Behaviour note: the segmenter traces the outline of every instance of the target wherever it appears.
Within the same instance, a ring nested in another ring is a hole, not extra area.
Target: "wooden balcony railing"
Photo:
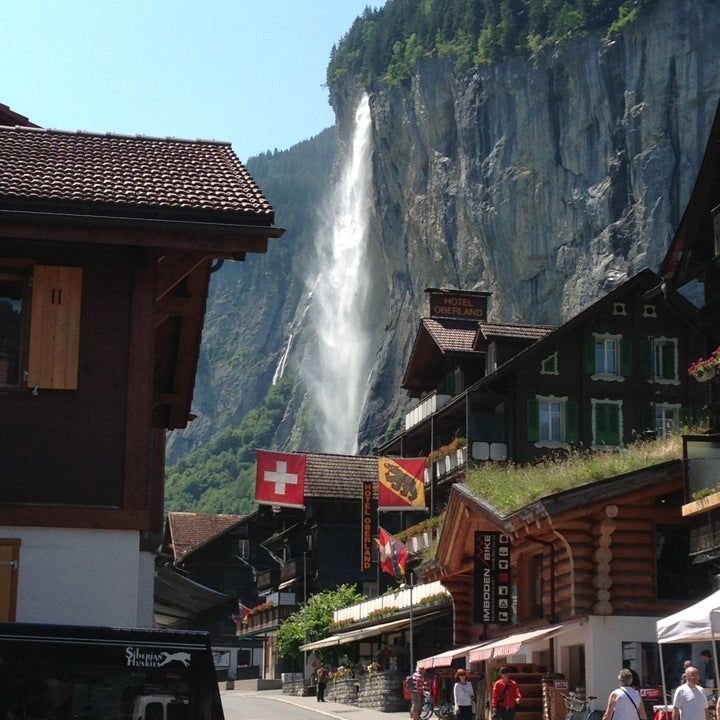
[[[300,579],[304,579],[306,572],[308,577],[314,572],[315,566],[311,558],[306,558],[300,557],[289,561],[280,568],[280,582],[285,582],[296,578]]]
[[[242,625],[241,633],[276,628],[294,612],[298,609],[296,605],[278,605],[280,606],[271,607],[250,616],[247,623]]]
[[[269,589],[276,589],[280,581],[280,568],[273,568],[272,569],[259,573],[256,580],[258,593],[261,593]]]

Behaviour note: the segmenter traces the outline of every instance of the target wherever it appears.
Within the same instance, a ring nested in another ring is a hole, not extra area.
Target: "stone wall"
[[[409,703],[402,698],[401,677],[398,673],[375,673],[354,678],[350,677],[331,679],[327,686],[325,694],[326,700],[366,708],[370,708],[383,712],[395,712],[409,709]],[[303,683],[299,682],[283,683],[283,693],[291,695],[303,695]]]

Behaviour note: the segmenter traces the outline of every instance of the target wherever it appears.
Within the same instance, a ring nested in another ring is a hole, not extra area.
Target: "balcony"
[[[262,593],[272,589],[276,589],[280,582],[280,568],[272,568],[272,569],[259,573],[256,581],[258,594],[262,594]]]
[[[690,550],[689,554],[692,556],[715,550],[720,547],[720,525],[717,523],[711,523],[703,527],[692,529],[690,533]]]
[[[253,614],[238,629],[238,635],[256,634],[263,631],[268,631],[277,629],[291,614],[297,610],[297,605],[280,605],[270,607]]]
[[[720,506],[720,435],[695,435],[683,437],[685,469],[686,503],[682,509],[683,516],[690,516],[708,512]]]
[[[434,479],[439,479],[447,477],[459,469],[463,471],[467,458],[467,448],[460,448],[432,462]],[[426,470],[426,485],[429,481],[428,474]]]
[[[314,577],[315,566],[312,558],[306,558],[300,557],[289,561],[281,566],[279,573],[280,584],[295,579],[302,580],[306,577]]]
[[[405,429],[406,431],[420,423],[448,403],[452,396],[440,394],[434,392],[422,400],[407,412],[405,418]]]

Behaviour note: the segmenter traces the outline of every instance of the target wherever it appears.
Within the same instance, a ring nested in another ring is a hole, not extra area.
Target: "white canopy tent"
[[[657,633],[660,658],[660,666],[664,692],[667,693],[661,644],[676,643],[711,642],[715,674],[715,688],[720,687],[720,681],[716,648],[716,639],[720,632],[720,590],[693,605],[657,621]]]

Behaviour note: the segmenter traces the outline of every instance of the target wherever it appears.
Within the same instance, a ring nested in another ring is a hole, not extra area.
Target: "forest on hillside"
[[[461,68],[493,62],[509,55],[537,56],[546,48],[596,30],[605,33],[608,39],[637,17],[642,10],[657,0],[389,0],[384,6],[377,9],[368,8],[356,20],[337,46],[333,47],[327,74],[328,84],[332,84],[347,76],[357,79],[368,88],[374,88],[381,84],[396,85],[410,76],[413,68],[421,58],[434,55],[450,58]]]

